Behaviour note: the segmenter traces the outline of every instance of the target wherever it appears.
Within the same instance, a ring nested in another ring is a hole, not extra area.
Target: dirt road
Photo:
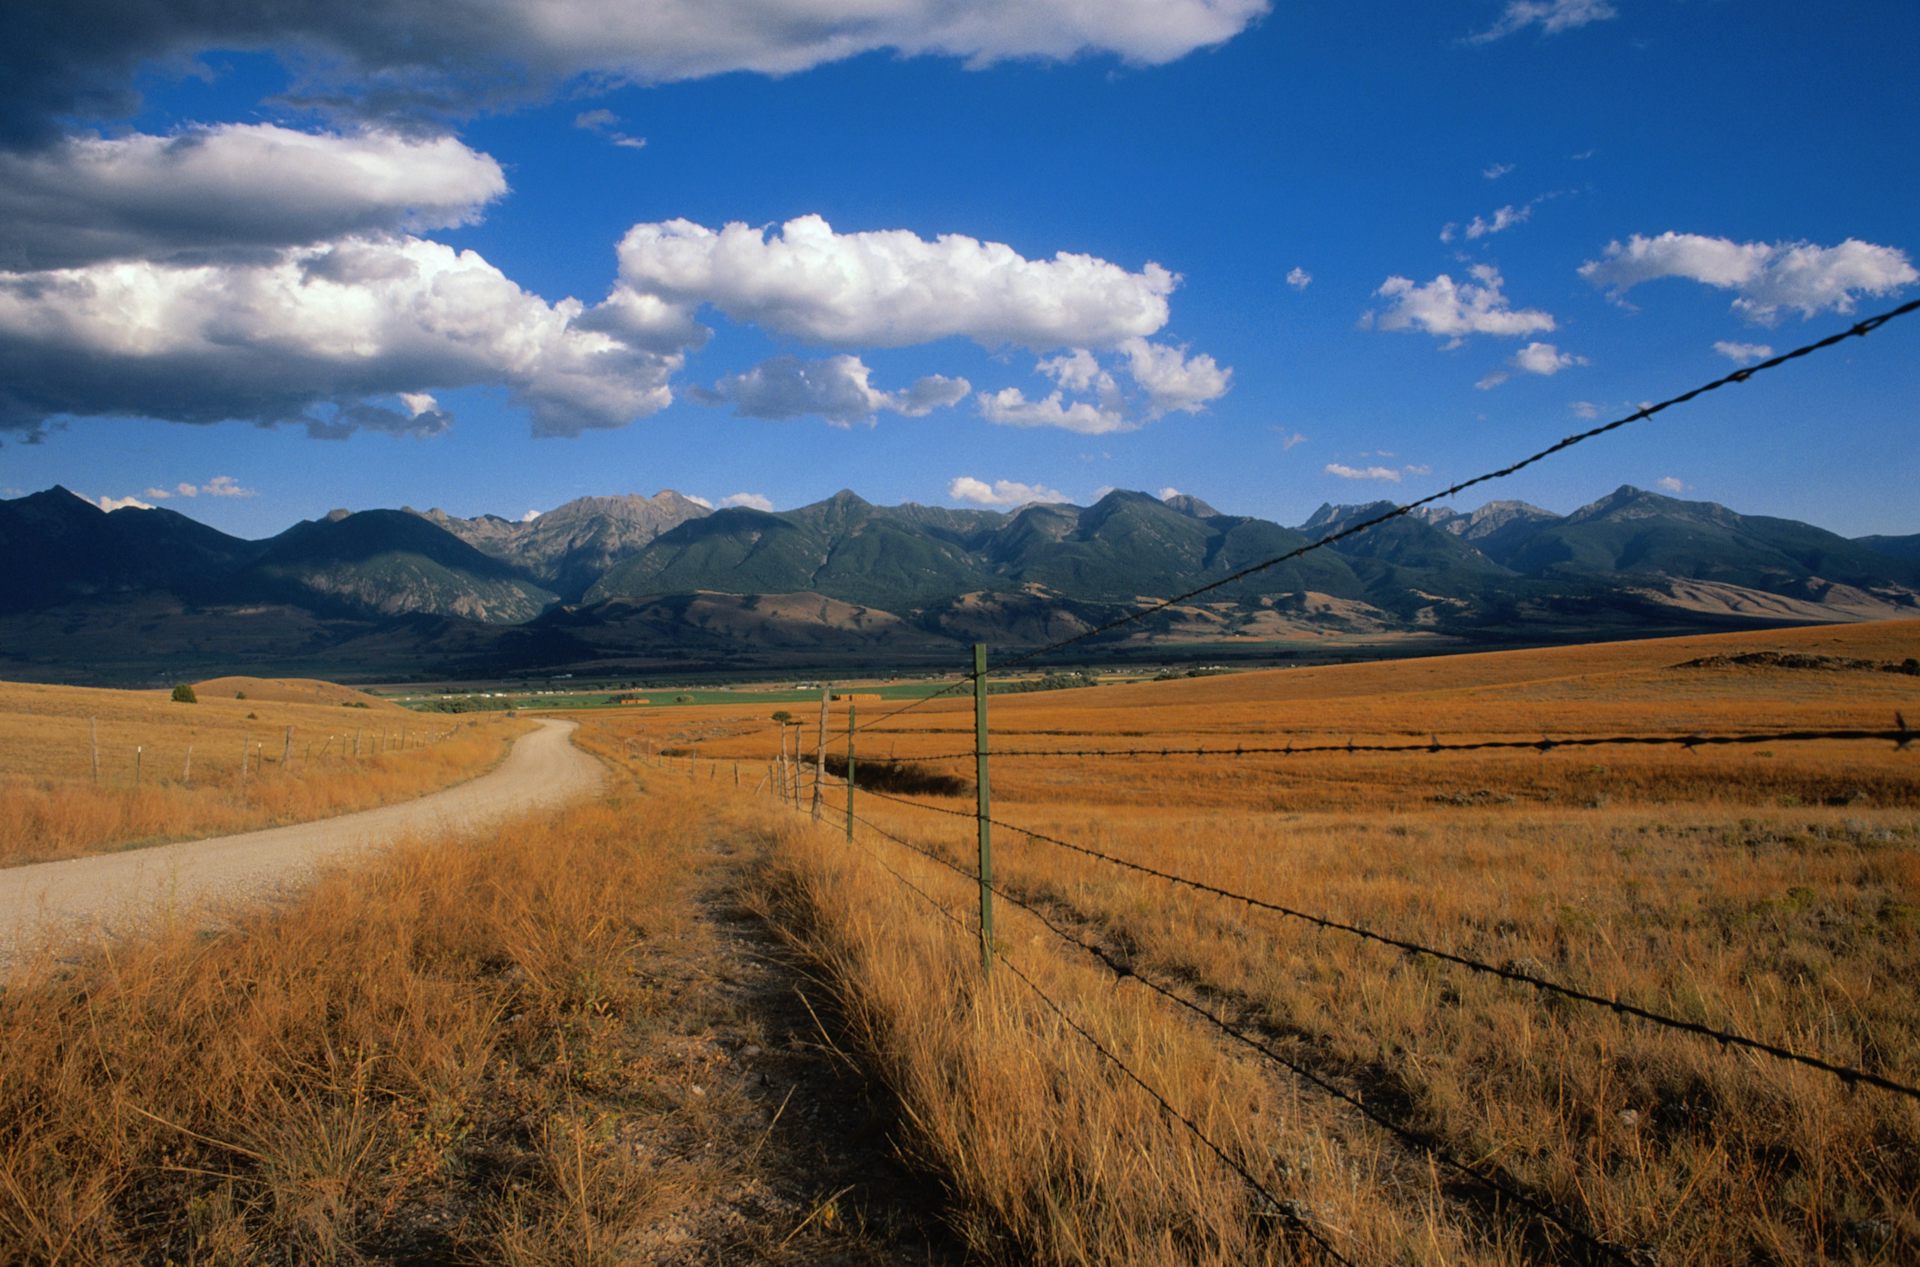
[[[575,722],[541,720],[539,730],[520,738],[498,768],[476,779],[415,800],[309,823],[123,852],[0,869],[0,968],[11,961],[17,949],[45,931],[62,929],[74,936],[119,931],[162,913],[182,913],[262,897],[305,879],[317,865],[414,835],[469,831],[503,818],[572,800],[600,786],[601,768],[595,760],[570,743]]]

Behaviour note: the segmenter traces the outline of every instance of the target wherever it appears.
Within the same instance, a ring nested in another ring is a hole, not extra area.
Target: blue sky
[[[1905,56],[1920,40],[1920,10],[1897,3],[1808,8],[1730,0],[1528,0],[1406,5],[1187,0],[952,5],[893,0],[853,27],[821,0],[691,6],[568,0],[565,22],[529,31],[518,8],[476,0],[464,26],[427,5],[394,4],[379,30],[293,3],[284,28],[220,15],[116,31],[110,0],[86,0],[101,34],[38,49],[14,30],[11,55],[51,69],[1,88],[0,355],[0,488],[143,499],[253,537],[336,507],[414,506],[517,516],[585,494],[658,490],[792,507],[849,486],[872,500],[970,505],[1059,495],[1086,504],[1106,487],[1192,491],[1228,511],[1299,523],[1321,502],[1412,498],[1774,350],[1789,348],[1916,294],[1917,104]],[[1627,482],[1859,533],[1920,531],[1913,430],[1920,324],[1909,323],[1631,429],[1488,491],[1567,510]]]

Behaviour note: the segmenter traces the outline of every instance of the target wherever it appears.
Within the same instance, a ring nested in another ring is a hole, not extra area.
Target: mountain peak
[[[1164,504],[1170,508],[1195,518],[1203,519],[1220,517],[1220,512],[1201,499],[1187,494],[1175,493],[1164,498]]]

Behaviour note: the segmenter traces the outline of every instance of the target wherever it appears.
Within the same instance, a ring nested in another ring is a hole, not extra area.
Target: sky
[[[1920,7],[1895,1],[1812,7],[1761,0],[863,0],[393,0],[386,4],[13,0],[0,20],[0,496],[62,484],[104,505],[161,504],[240,536],[261,537],[333,509],[409,505],[520,518],[582,495],[677,490],[713,503],[789,509],[850,488],[875,502],[1009,507],[1034,499],[1089,503],[1111,487],[1193,493],[1225,511],[1299,524],[1321,504],[1411,499],[1919,295],[1920,96],[1911,89]],[[1622,431],[1483,491],[1568,511],[1625,483],[1860,534],[1919,532],[1920,316]]]

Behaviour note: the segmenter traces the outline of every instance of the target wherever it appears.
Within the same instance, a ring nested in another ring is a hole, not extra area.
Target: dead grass
[[[1920,757],[1887,744],[1781,745],[1765,749],[1100,763],[1002,760],[994,766],[996,816],[1164,869],[1920,1084]],[[1011,890],[1397,1120],[1635,1257],[1663,1263],[1899,1262],[1920,1259],[1920,1105],[1835,1079],[1135,876],[1002,831],[995,863]],[[1257,1261],[1294,1252],[1235,1180],[1002,975],[982,986],[972,943],[881,869],[870,848],[965,919],[975,899],[966,883],[867,832],[849,851],[833,831],[788,823],[767,900],[837,988],[868,1063],[897,1093],[922,1157],[948,1171],[981,1248],[1013,1261]],[[1920,718],[1920,681],[1889,673],[1671,667],[1707,655],[1770,649],[1896,661],[1914,653],[1920,624],[1900,623],[1264,674],[994,700],[994,741],[1004,746],[1149,746],[1326,738],[1518,736],[1890,724],[1896,709]],[[1271,1064],[1257,1066],[1135,985],[1118,983],[1003,903],[998,933],[1011,957],[1356,1261],[1552,1261],[1566,1248],[1551,1223],[1521,1217]],[[588,720],[609,744],[682,747],[720,765],[748,760],[753,783],[774,747],[750,711],[661,713]],[[965,711],[935,703],[860,735],[862,761],[968,747]],[[966,866],[974,847],[969,823],[866,799],[861,814]],[[970,798],[929,797],[927,803],[970,810]]]
[[[2,866],[315,819],[414,797],[483,772],[503,757],[508,741],[529,725],[502,717],[452,720],[420,717],[397,708],[360,695],[331,683],[225,678],[203,685],[198,704],[175,703],[166,691],[122,691],[0,683],[0,851]],[[96,738],[101,765],[97,782],[91,765]]]

